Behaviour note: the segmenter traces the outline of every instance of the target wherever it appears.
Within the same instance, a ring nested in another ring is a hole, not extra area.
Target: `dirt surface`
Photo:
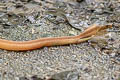
[[[43,37],[47,37],[70,36],[74,36],[79,34],[92,24],[106,25],[107,24],[113,24],[113,27],[110,29],[108,29],[108,33],[106,36],[94,38],[86,42],[79,44],[72,44],[64,46],[45,47],[43,48],[31,51],[21,52],[9,51],[0,49],[0,80],[119,80],[120,78],[120,0],[0,0],[0,35],[2,39],[18,41],[25,41],[37,39]]]

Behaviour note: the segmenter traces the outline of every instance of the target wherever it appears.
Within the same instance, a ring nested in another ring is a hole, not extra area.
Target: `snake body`
[[[109,27],[108,25],[103,27],[96,25],[94,25],[90,27],[83,32],[79,35],[75,36],[70,36],[58,37],[46,38],[42,38],[34,40],[26,41],[12,41],[8,40],[0,39],[0,48],[3,49],[7,50],[20,51],[24,51],[36,49],[47,46],[63,45],[69,44],[78,43],[88,40],[91,36],[96,34],[99,30],[103,30]]]

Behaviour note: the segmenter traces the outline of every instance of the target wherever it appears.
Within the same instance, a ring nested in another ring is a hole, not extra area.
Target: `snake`
[[[10,40],[0,39],[0,49],[8,50],[13,51],[25,51],[37,49],[44,47],[55,46],[61,45],[74,44],[80,43],[88,40],[92,38],[91,37],[97,33],[98,32],[102,30],[104,30],[111,27],[113,25],[107,25],[101,26],[97,25],[93,25],[89,27],[84,31],[78,35],[74,36],[70,36],[56,37],[52,37],[40,38],[35,40],[25,41],[14,41]]]

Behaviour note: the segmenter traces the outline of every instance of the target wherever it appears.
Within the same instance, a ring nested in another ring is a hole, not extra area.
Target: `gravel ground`
[[[119,80],[120,78],[120,1],[118,0],[62,0],[36,0],[30,1],[32,0],[19,0],[21,1],[13,0],[0,0],[0,35],[2,39],[18,41],[34,40],[43,37],[49,37],[68,36],[72,36],[80,34],[86,28],[90,25],[95,24],[106,25],[104,24],[113,23],[113,28],[108,30],[109,33],[106,35],[110,37],[105,37],[105,39],[99,39],[101,38],[90,40],[84,43],[78,44],[72,44],[64,46],[45,47],[40,49],[30,51],[22,52],[8,51],[0,49],[0,80]],[[52,10],[54,12],[49,12]],[[67,21],[66,19],[67,16]]]

